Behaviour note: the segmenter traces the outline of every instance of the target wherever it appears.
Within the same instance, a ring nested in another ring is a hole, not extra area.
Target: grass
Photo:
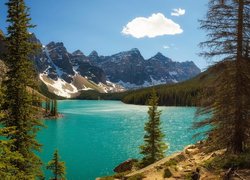
[[[174,159],[171,159],[163,164],[165,165],[163,166],[168,167],[175,166],[179,163]]]

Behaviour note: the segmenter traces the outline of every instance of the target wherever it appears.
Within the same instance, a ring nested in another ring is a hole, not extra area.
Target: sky
[[[204,18],[207,8],[207,0],[26,0],[27,6],[31,8],[30,12],[33,24],[37,25],[36,28],[29,30],[35,33],[38,38],[45,45],[52,41],[57,42],[63,42],[68,51],[72,52],[79,49],[86,55],[90,54],[94,49],[101,55],[111,55],[122,51],[126,51],[134,48],[138,48],[145,59],[149,58],[160,52],[175,61],[194,61],[197,66],[203,70],[209,65],[206,60],[197,54],[202,51],[197,45],[206,39],[204,31],[200,29],[198,20]],[[0,27],[6,34],[6,28],[8,24],[5,22],[7,14],[7,8],[5,5],[6,0],[0,0]]]

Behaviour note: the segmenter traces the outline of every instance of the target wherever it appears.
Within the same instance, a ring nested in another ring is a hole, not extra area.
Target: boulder
[[[113,171],[117,173],[123,173],[121,172],[131,171],[133,167],[133,165],[137,162],[139,161],[135,159],[130,159],[120,164],[116,167],[115,168]]]

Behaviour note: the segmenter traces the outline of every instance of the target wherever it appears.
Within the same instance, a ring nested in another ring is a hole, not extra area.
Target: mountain
[[[119,100],[127,104],[147,105],[148,97],[151,95],[153,87],[157,92],[159,99],[158,104],[162,106],[197,106],[198,95],[204,87],[208,86],[214,83],[215,79],[220,75],[221,69],[224,69],[226,63],[229,65],[230,62],[223,62],[224,63],[219,63],[209,68],[205,71],[192,78],[182,82],[171,84],[164,84],[133,90],[117,93],[102,94],[94,91],[90,91],[82,93],[76,99],[90,99],[97,100],[95,99],[114,100]]]
[[[101,68],[91,65],[86,58],[83,53],[79,50],[72,53],[68,52],[63,43],[58,43],[52,42],[45,46],[43,46],[39,41],[34,38],[33,41],[36,41],[41,47],[41,49],[37,55],[33,57],[36,69],[39,74],[39,78],[47,85],[49,91],[59,96],[70,98],[78,95],[80,91],[92,89],[102,93],[111,92],[123,91],[125,89],[120,86],[107,81],[106,76],[104,72]]]
[[[167,84],[179,82],[189,79],[195,76],[201,72],[199,68],[191,61],[182,62],[182,63],[173,61],[169,58],[165,57],[163,54],[159,53],[147,60],[144,59],[139,50],[135,48],[129,51],[121,52],[117,54],[110,56],[98,56],[98,53],[94,51],[88,56],[89,61],[94,65],[104,70],[107,76],[107,79],[112,82],[121,85],[127,89],[135,89],[161,84]]]
[[[110,56],[101,56],[95,51],[91,52],[87,57],[80,49],[70,54],[62,42],[51,42],[44,46],[35,35],[31,34],[30,41],[37,43],[40,47],[37,53],[31,57],[33,59],[38,76],[43,85],[43,89],[46,89],[44,85],[46,85],[48,91],[56,95],[68,98],[77,97],[83,91],[93,90],[102,93],[109,93],[135,89],[161,84],[169,84],[183,81],[191,78],[200,73],[200,69],[191,61],[182,62],[175,62],[159,53],[149,59],[144,59],[139,50],[135,48],[128,51],[121,52]],[[3,48],[0,42],[0,48]]]

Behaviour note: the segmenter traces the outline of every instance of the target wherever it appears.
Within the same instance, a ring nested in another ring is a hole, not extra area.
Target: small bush
[[[169,169],[169,168],[165,169],[164,170],[164,174],[163,176],[164,178],[168,178],[172,177],[172,174],[170,170]]]
[[[166,167],[175,166],[178,164],[176,160],[174,159],[170,159],[170,160],[164,163],[165,168]]]

